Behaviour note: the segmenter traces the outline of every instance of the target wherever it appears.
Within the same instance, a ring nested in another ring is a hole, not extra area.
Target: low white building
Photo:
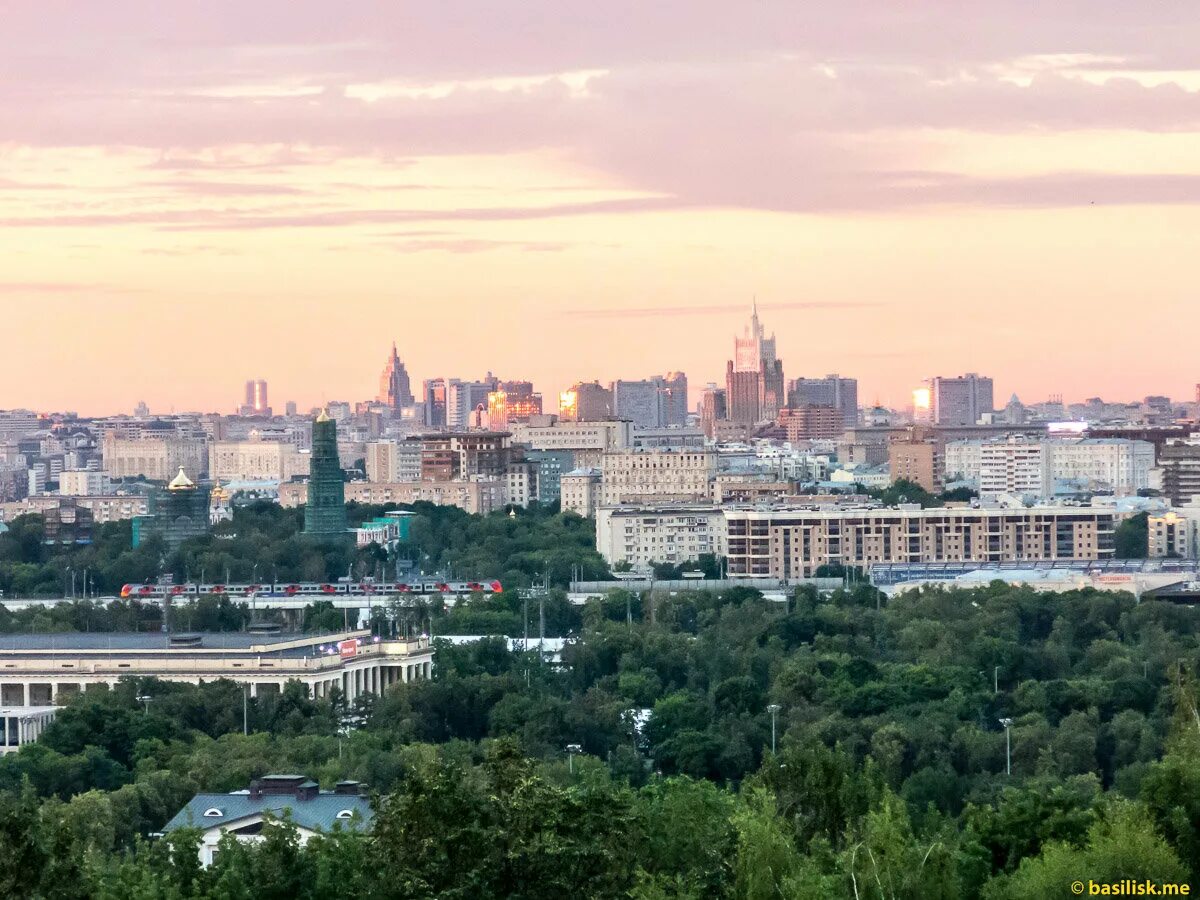
[[[268,775],[251,781],[250,788],[225,794],[207,793],[198,794],[165,825],[164,834],[187,827],[200,829],[201,835],[198,851],[200,862],[205,868],[213,863],[223,835],[231,834],[240,842],[254,843],[261,840],[264,823],[269,820],[287,821],[295,828],[298,840],[303,846],[316,835],[329,833],[335,829],[369,831],[373,820],[373,810],[359,782],[349,781],[338,782],[333,791],[322,791],[316,782],[303,775]]]
[[[45,729],[53,722],[59,708],[55,706],[2,706],[0,710],[0,754],[15,752],[23,745],[37,740]]]
[[[697,560],[702,554],[725,555],[725,514],[718,506],[680,504],[642,507],[600,507],[596,514],[596,533],[597,549],[610,566],[624,564],[637,568],[645,568],[656,563],[680,564]]]

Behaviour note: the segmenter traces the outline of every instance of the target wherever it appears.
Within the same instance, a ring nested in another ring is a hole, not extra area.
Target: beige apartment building
[[[205,442],[201,439],[172,436],[119,438],[114,432],[106,432],[101,441],[103,471],[112,478],[141,478],[168,483],[181,467],[195,481],[207,474],[208,455]]]
[[[591,518],[595,516],[601,500],[601,471],[595,468],[580,468],[560,475],[560,509],[564,512],[573,512],[585,518]]]
[[[673,502],[703,501],[710,497],[711,483],[717,472],[717,453],[710,450],[687,449],[683,450],[624,450],[605,453],[602,458],[601,501],[603,505],[638,504]]]
[[[729,575],[786,578],[812,577],[819,566],[836,564],[864,567],[877,563],[986,562],[1112,559],[1115,512],[1084,507],[1045,506],[1021,509],[915,508],[817,510],[780,509],[776,510],[726,509]]]
[[[366,444],[365,453],[365,468],[368,481],[383,483],[421,481],[422,442],[418,439],[397,441],[374,441]]]

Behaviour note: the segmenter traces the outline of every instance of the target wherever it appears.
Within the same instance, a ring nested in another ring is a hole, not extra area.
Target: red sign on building
[[[350,639],[339,642],[338,647],[341,658],[345,659],[357,656],[357,640]]]

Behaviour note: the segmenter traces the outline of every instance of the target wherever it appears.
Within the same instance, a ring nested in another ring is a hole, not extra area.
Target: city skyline
[[[792,376],[846,371],[859,379],[864,400],[902,406],[915,383],[936,373],[988,372],[1000,397],[1191,395],[1197,378],[1165,350],[1163,323],[1184,334],[1200,325],[1191,247],[1200,222],[1200,73],[1193,60],[1200,22],[1168,10],[1089,4],[1034,15],[1018,0],[977,10],[940,2],[916,11],[880,1],[856,5],[764,3],[738,16],[725,4],[630,6],[622,15],[584,3],[404,10],[349,4],[335,17],[317,2],[155,7],[124,0],[95,6],[20,6],[6,12],[0,97],[0,224],[14,237],[0,254],[6,352],[0,358],[1,405],[114,412],[144,399],[153,407],[224,409],[245,378],[262,377],[305,406],[333,397],[369,397],[379,336],[396,334],[413,379],[490,370],[533,381],[549,397],[579,379],[641,378],[652,372],[686,371],[692,384],[722,383],[728,340],[756,294]]]

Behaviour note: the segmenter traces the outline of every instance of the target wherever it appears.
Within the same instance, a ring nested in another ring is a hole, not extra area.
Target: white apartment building
[[[1118,496],[1131,496],[1150,487],[1151,472],[1155,465],[1154,445],[1146,441],[1107,438],[1053,442],[1053,454],[1052,461],[1054,478],[1093,487],[1109,489]]]
[[[1006,440],[985,442],[980,451],[979,491],[981,499],[994,499],[1002,495],[1043,500],[1053,497],[1054,485],[1052,474],[1052,445],[1048,442],[1028,441],[1017,435]]]
[[[1077,440],[1025,441],[1021,447],[1041,446],[1048,468],[1051,495],[1056,483],[1075,485],[1088,489],[1114,492],[1116,496],[1131,496],[1151,486],[1151,472],[1155,464],[1154,446],[1148,442],[1122,439],[1081,439]],[[990,466],[995,467],[989,477],[990,483],[1000,483],[1001,473],[1008,465],[1016,466],[1019,455],[1030,453],[1027,449],[1003,449],[1014,442],[1010,441],[960,441],[948,443],[945,449],[945,470],[948,481],[963,480],[980,487],[982,494],[984,456],[987,451]]]
[[[601,470],[594,468],[580,468],[560,475],[560,507],[563,512],[571,511],[587,519],[595,516],[601,500]]]
[[[706,500],[710,495],[710,484],[717,471],[717,452],[710,450],[624,450],[604,453],[601,465],[602,480],[601,501],[603,505],[636,504],[651,504],[667,502],[692,502]]]
[[[111,481],[108,475],[98,470],[73,469],[62,471],[59,475],[59,494],[66,496],[104,495],[111,491]]]
[[[406,440],[402,441],[376,441],[367,443],[365,450],[365,466],[368,481],[386,483],[417,481],[421,480],[421,463],[422,445],[419,440]]]
[[[209,461],[209,471],[212,478],[224,481],[266,481],[285,482],[297,477],[308,476],[310,454],[300,452],[295,445],[289,442],[280,442],[252,439],[244,441],[217,441],[210,446]]]
[[[696,561],[702,554],[725,555],[725,515],[720,507],[700,505],[638,507],[601,507],[597,511],[596,520],[597,549],[610,565],[628,564],[634,568],[646,568],[656,563],[678,564]]]

